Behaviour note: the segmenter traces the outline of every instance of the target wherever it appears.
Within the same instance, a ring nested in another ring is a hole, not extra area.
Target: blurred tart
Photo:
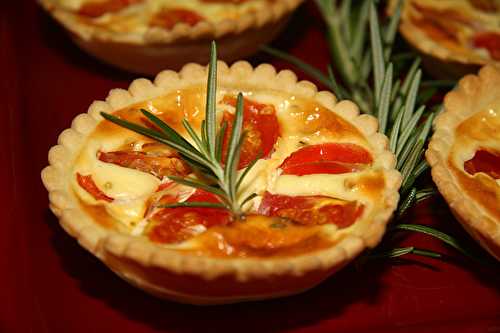
[[[219,47],[219,57],[229,62],[254,54],[261,45],[271,41],[285,25],[291,13],[303,0],[38,0],[41,4],[71,35],[78,46],[92,55],[105,62],[136,73],[155,75],[163,69],[178,69],[187,62],[208,63],[210,41],[216,39]]]
[[[403,2],[400,30],[405,39],[414,47],[425,55],[424,64],[432,76],[447,78],[458,78],[468,73],[476,72],[481,65],[490,64],[498,65],[500,61],[500,0],[408,0]],[[393,11],[398,1],[391,0],[389,10]]]
[[[244,180],[240,191],[258,194],[244,206],[244,217],[236,219],[222,208],[162,207],[162,204],[189,202],[218,202],[212,194],[171,182],[167,176],[188,176],[193,172],[174,150],[103,119],[100,113],[105,112],[138,124],[153,126],[138,109],[147,109],[179,132],[186,134],[180,122],[186,118],[198,132],[204,117],[207,72],[205,67],[193,64],[186,65],[180,72],[163,71],[153,81],[138,78],[127,90],[113,89],[105,101],[94,101],[87,113],[76,116],[71,128],[62,132],[57,145],[48,152],[50,165],[42,171],[42,178],[50,196],[50,206],[64,229],[120,276],[134,285],[160,297],[196,304],[210,304],[262,299],[294,294],[313,287],[345,265],[366,248],[374,247],[380,240],[399,199],[400,174],[394,169],[395,158],[388,148],[388,139],[377,131],[377,119],[367,115],[360,115],[357,106],[348,101],[337,102],[335,96],[328,92],[319,92],[311,82],[299,81],[288,69],[277,73],[271,65],[263,64],[254,69],[246,62],[238,62],[229,67],[221,61],[218,67],[217,118],[221,122],[233,118],[236,93],[241,92],[245,95],[243,126],[245,133],[238,170],[242,172],[254,158],[259,158]]]
[[[500,260],[500,94],[497,89],[500,84],[500,70],[492,66],[482,68],[478,76],[469,75],[462,79],[456,89],[445,96],[445,111],[435,120],[435,132],[431,140],[426,156],[432,168],[432,176],[455,216],[469,233],[491,254]]]

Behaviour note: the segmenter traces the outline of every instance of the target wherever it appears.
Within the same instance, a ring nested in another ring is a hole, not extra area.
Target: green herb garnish
[[[221,203],[197,202],[186,202],[163,205],[161,207],[199,207],[224,208],[230,211],[236,219],[243,214],[242,206],[257,195],[252,194],[245,198],[238,197],[238,191],[243,179],[259,157],[252,163],[239,175],[237,170],[243,141],[245,136],[242,131],[244,99],[240,92],[237,97],[236,109],[228,144],[226,160],[222,161],[224,137],[227,129],[227,123],[217,124],[216,115],[217,52],[215,42],[212,42],[211,48],[207,87],[207,99],[205,119],[201,127],[201,135],[198,135],[189,122],[185,118],[182,123],[195,145],[189,142],[168,125],[153,114],[145,110],[140,110],[143,114],[157,129],[148,128],[119,118],[110,114],[100,113],[104,118],[116,124],[151,138],[176,150],[198,175],[202,176],[204,180],[196,178],[186,178],[170,176],[168,178],[178,183],[206,191],[215,195],[220,199]]]

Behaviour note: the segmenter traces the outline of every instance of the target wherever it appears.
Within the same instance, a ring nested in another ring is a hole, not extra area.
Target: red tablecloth
[[[3,210],[0,233],[0,332],[9,332],[271,332],[500,332],[500,269],[472,264],[428,237],[416,235],[401,240],[401,244],[414,244],[451,254],[452,258],[446,262],[416,258],[397,264],[386,261],[374,262],[359,268],[352,264],[316,288],[302,295],[264,302],[211,307],[193,307],[158,300],[126,284],[80,246],[62,230],[48,208],[47,194],[40,180],[40,171],[47,163],[47,150],[55,144],[59,133],[69,126],[74,116],[85,111],[94,99],[103,99],[111,88],[126,87],[134,77],[101,64],[75,47],[60,28],[31,1],[3,1],[0,5],[0,54],[1,77],[0,102],[2,117],[0,124],[0,173],[2,188],[0,194]],[[328,58],[327,48],[323,39],[320,22],[311,3],[300,9],[291,25],[276,44],[324,69]],[[453,234],[470,246],[476,246],[454,219],[440,197],[428,201],[412,211],[406,219],[435,226]],[[284,69],[286,64],[261,56],[256,59],[264,59]]]

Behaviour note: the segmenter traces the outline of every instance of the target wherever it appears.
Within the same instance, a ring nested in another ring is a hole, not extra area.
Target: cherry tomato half
[[[493,32],[482,32],[475,35],[473,41],[473,45],[476,47],[484,48],[488,50],[492,58],[496,60],[500,60],[500,34]]]
[[[464,167],[465,171],[472,175],[481,172],[488,174],[491,177],[495,179],[500,179],[500,152],[493,152],[486,150],[481,149],[476,152],[473,158],[469,160],[464,163]]]
[[[294,152],[284,161],[280,167],[283,171],[283,174],[295,175],[299,176],[313,174],[336,174],[353,172],[361,170],[367,165],[372,163],[372,157],[365,149],[355,144],[345,143],[325,143],[314,145],[306,146]]]
[[[280,128],[274,107],[270,105],[266,105],[251,101],[245,98],[244,100],[243,123],[243,131],[245,135],[244,141],[242,146],[238,168],[240,169],[247,166],[260,155],[263,158],[268,157],[272,151],[275,144],[280,134]],[[223,143],[223,160],[225,161],[227,154],[227,147],[229,142],[232,129],[232,123],[235,116],[225,111],[222,120],[227,122],[227,127]],[[236,98],[227,96],[222,101],[229,105],[236,106]]]
[[[324,196],[295,196],[277,195],[265,192],[260,206],[258,210],[260,214],[268,216],[276,216],[289,219],[299,224],[308,225],[319,225],[329,223],[335,224],[340,228],[344,228],[353,224],[363,211],[363,206],[355,202],[351,202],[339,200]]]
[[[190,26],[193,26],[200,22],[204,20],[204,18],[195,12],[190,10],[178,8],[172,9],[164,9],[157,13],[150,21],[150,25],[153,26],[161,27],[165,29],[171,29],[178,23],[184,23]]]
[[[161,243],[173,243],[182,241],[193,237],[196,233],[195,228],[208,228],[218,225],[227,225],[231,220],[231,214],[225,209],[220,208],[188,207],[177,207],[173,208],[164,208],[158,211],[152,218],[153,226],[149,234],[149,238],[153,241]],[[185,201],[190,202],[209,202],[216,203],[220,202],[215,195],[201,190],[197,190]],[[162,197],[161,203],[172,203],[172,197],[170,196],[165,201]]]
[[[91,175],[86,175],[84,176],[79,173],[76,174],[78,184],[91,195],[97,200],[102,200],[108,202],[112,202],[114,199],[108,196],[103,192],[99,189],[93,180]]]
[[[152,175],[161,179],[167,176],[184,176],[190,173],[192,171],[187,164],[177,156],[164,156],[135,151],[117,151],[113,152],[98,152],[98,159],[103,162],[115,164],[123,167],[135,169]]]
[[[83,4],[79,11],[79,15],[90,17],[98,17],[103,15],[107,13],[111,13],[119,11],[130,5],[142,2],[145,0],[104,0],[106,1],[94,2],[88,2]]]

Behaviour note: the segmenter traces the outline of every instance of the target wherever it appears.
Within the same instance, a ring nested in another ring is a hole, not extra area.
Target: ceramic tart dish
[[[311,82],[298,81],[294,73],[287,70],[276,72],[273,66],[266,64],[253,68],[246,62],[237,62],[229,68],[224,62],[218,62],[217,121],[233,118],[236,93],[242,92],[244,96],[243,128],[246,134],[242,147],[239,172],[260,156],[240,187],[241,192],[258,194],[244,207],[245,217],[236,221],[224,209],[191,207],[159,208],[160,203],[200,201],[216,202],[216,198],[209,193],[171,182],[166,175],[186,176],[192,172],[172,149],[103,119],[100,112],[109,113],[126,120],[148,126],[148,121],[138,109],[150,111],[185,136],[181,121],[186,118],[198,132],[204,116],[207,70],[199,65],[188,64],[180,72],[162,71],[153,81],[136,79],[127,90],[112,89],[106,100],[93,102],[87,113],[75,117],[71,128],[61,132],[57,145],[48,152],[50,165],[42,171],[42,179],[49,192],[51,209],[64,229],[117,274],[132,284],[159,297],[193,304],[213,304],[272,298],[298,293],[313,287],[344,266],[365,249],[374,247],[380,240],[399,199],[400,174],[394,169],[395,158],[388,148],[388,139],[377,131],[377,120],[371,116],[360,115],[357,106],[349,101],[337,101],[334,94],[318,90]]]
[[[67,30],[74,41],[79,47],[102,61],[132,72],[150,75],[155,75],[163,69],[179,69],[188,62],[207,63],[209,55],[209,43],[216,38],[219,48],[219,59],[232,61],[246,57],[256,52],[261,45],[269,42],[281,31],[293,11],[303,0],[39,0],[42,6]]]
[[[469,73],[476,73],[482,65],[490,64],[499,65],[500,59],[500,0],[408,0],[403,2],[400,27],[400,32],[409,43],[423,54],[423,64],[431,75],[438,78],[448,78],[457,79]],[[390,0],[389,12],[393,11],[398,1]]]
[[[500,83],[500,70],[494,67],[489,66],[481,69],[478,76],[470,75],[463,78],[456,89],[445,96],[445,110],[435,121],[435,131],[426,154],[427,159],[432,167],[432,177],[458,220],[463,226],[487,251],[500,260],[500,97],[498,87]]]

